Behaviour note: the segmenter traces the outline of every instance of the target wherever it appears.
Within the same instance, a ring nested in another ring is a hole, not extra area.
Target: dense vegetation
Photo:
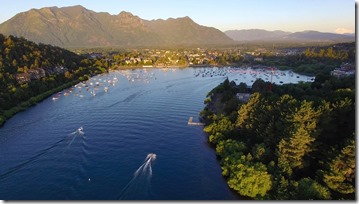
[[[269,84],[259,79],[254,83],[251,90],[246,89],[246,84],[237,85],[227,80],[211,91],[205,101],[207,105],[201,114],[206,123],[204,130],[209,136],[209,142],[214,145],[222,167],[222,175],[227,178],[229,187],[237,191],[240,195],[255,199],[282,200],[298,200],[355,199],[355,77],[338,79],[327,76],[316,77],[315,83],[305,83],[273,86],[273,92],[269,92]],[[246,92],[251,93],[250,99],[246,102],[241,101],[235,96],[239,92]]]
[[[70,86],[82,80],[86,80],[89,76],[107,71],[101,68],[88,59],[77,55],[71,52],[61,48],[43,44],[38,44],[28,41],[23,38],[19,38],[12,36],[5,36],[0,34],[0,121],[0,125],[4,123],[6,119],[29,106],[34,104],[55,92]],[[18,74],[28,74],[33,78],[20,83],[17,79]],[[43,70],[44,74],[40,74],[38,70]]]
[[[103,65],[116,69],[147,66],[160,67],[173,66],[177,67],[198,66],[248,66],[252,67],[269,66],[273,66],[282,70],[291,70],[297,73],[312,75],[323,74],[327,74],[344,63],[355,64],[355,43],[340,43],[338,44],[314,45],[314,44],[303,46],[292,44],[280,44],[272,47],[266,44],[257,45],[245,44],[231,47],[219,48],[173,48],[131,49],[105,48],[73,49],[78,53],[86,54],[90,57],[100,59],[105,62]]]
[[[351,43],[342,43],[329,46],[321,47],[318,46],[314,47],[306,48],[305,51],[299,54],[283,56],[275,56],[271,54],[263,54],[263,56],[265,63],[272,66],[276,66],[282,69],[286,69],[291,68],[295,73],[315,74],[324,73],[328,73],[335,68],[339,66],[344,62],[355,64],[355,58],[356,54],[355,42]]]

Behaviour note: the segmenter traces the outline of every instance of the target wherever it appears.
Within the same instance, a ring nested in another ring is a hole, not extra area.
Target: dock
[[[188,125],[195,126],[203,126],[206,124],[198,122],[193,122],[193,117],[190,117],[188,121]]]

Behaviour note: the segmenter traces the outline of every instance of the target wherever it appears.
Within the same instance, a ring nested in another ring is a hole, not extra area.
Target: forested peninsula
[[[24,110],[49,96],[54,93],[71,86],[81,81],[89,79],[93,75],[105,72],[107,70],[97,65],[95,61],[61,48],[49,45],[35,43],[22,38],[11,36],[5,36],[0,34],[0,122],[0,127],[9,118],[18,112]]]
[[[336,78],[328,74],[317,76],[314,83],[306,83],[279,85],[273,85],[272,92],[269,87],[271,83],[258,79],[249,90],[244,83],[237,85],[227,79],[209,93],[205,101],[206,106],[200,114],[206,124],[204,131],[209,135],[209,141],[216,150],[222,170],[222,174],[227,180],[229,187],[241,195],[250,199],[269,200],[355,200],[355,77]]]

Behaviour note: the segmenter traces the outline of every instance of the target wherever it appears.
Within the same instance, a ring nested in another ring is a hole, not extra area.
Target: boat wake
[[[0,175],[0,180],[1,182],[4,178],[5,179],[11,175],[22,169],[33,162],[34,162],[46,154],[51,150],[58,146],[61,143],[66,139],[62,139],[60,140],[49,147],[41,151],[34,156],[19,164],[9,169],[5,172],[1,174]]]
[[[22,169],[34,162],[35,162],[47,154],[52,150],[57,147],[63,143],[64,143],[65,145],[66,141],[70,141],[68,145],[67,144],[67,149],[69,148],[75,139],[75,138],[79,136],[83,136],[85,134],[83,131],[83,127],[80,127],[75,131],[69,134],[67,138],[62,139],[54,143],[54,144],[47,148],[38,152],[35,156],[33,156],[17,165],[8,169],[6,172],[0,174],[0,181],[7,178],[8,177]],[[72,139],[68,139],[71,138],[72,136]]]
[[[157,158],[156,154],[152,153],[151,153],[146,156],[144,163],[134,172],[134,176],[133,177],[130,181],[123,189],[120,193],[118,197],[119,200],[144,200],[151,199],[152,193],[151,186],[151,182],[150,182],[152,175],[152,162]]]
[[[83,136],[85,134],[82,125],[81,127],[77,129],[77,130],[73,132],[68,135],[68,139],[69,138],[73,137],[72,138],[67,147],[68,148],[69,148],[75,139],[76,138],[80,136]]]
[[[132,101],[138,97],[144,95],[142,94],[149,93],[143,90],[141,91],[139,91],[128,96],[124,99],[120,101],[118,101],[108,106],[110,108],[117,105],[121,103],[128,103]]]

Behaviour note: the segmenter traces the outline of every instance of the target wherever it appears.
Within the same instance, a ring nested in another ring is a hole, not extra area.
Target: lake
[[[17,114],[5,123],[0,130],[0,200],[118,200],[230,200],[242,199],[230,190],[221,174],[221,170],[213,148],[208,143],[201,126],[189,126],[187,122],[190,116],[197,122],[199,113],[204,107],[204,100],[208,92],[227,78],[238,83],[245,82],[250,86],[257,77],[267,81],[272,78],[272,83],[296,83],[300,81],[312,81],[313,78],[296,74],[289,71],[278,71],[229,68],[139,69],[116,71],[94,77],[87,81],[52,96],[23,112]]]

